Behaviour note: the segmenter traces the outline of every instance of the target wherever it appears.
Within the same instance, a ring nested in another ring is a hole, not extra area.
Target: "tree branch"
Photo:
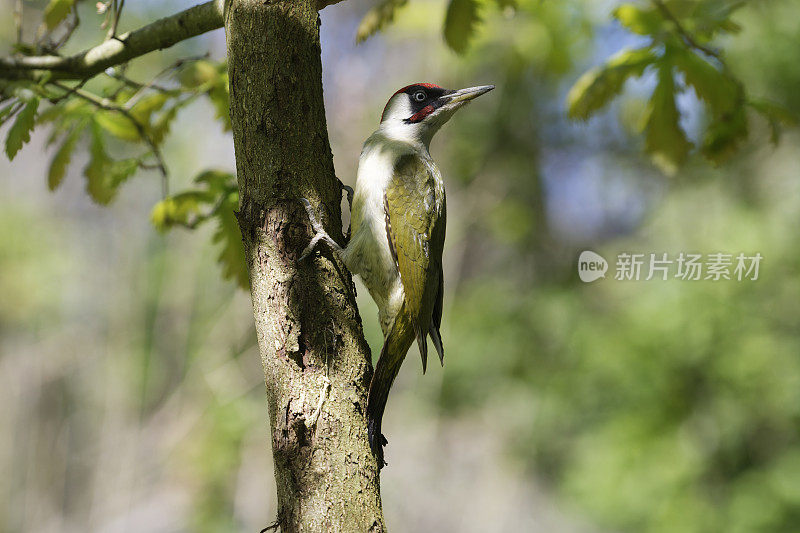
[[[16,44],[20,44],[22,41],[22,25],[23,9],[22,0],[16,0],[13,15],[16,33]]]
[[[686,30],[678,19],[669,9],[662,0],[653,0],[653,4],[661,11],[662,15],[674,25],[677,32],[686,45],[699,51],[717,60],[724,66],[724,61],[719,52],[697,42],[693,36]]]
[[[113,20],[110,27],[108,37],[109,39],[116,38],[117,31],[121,13],[124,6],[124,0],[115,1],[114,6]]]
[[[163,18],[137,30],[120,35],[106,41],[99,45],[69,57],[62,57],[54,55],[0,58],[0,79],[11,80],[32,80],[37,81],[46,77],[53,79],[85,79],[94,76],[108,68],[125,62],[153,51],[170,47],[179,42],[215,29],[221,28],[223,24],[225,0],[212,0],[168,17]]]
[[[169,194],[168,181],[168,174],[163,157],[158,146],[152,139],[144,127],[133,115],[130,110],[116,105],[107,99],[99,97],[78,87],[69,87],[57,82],[52,83],[69,94],[74,94],[79,97],[101,109],[117,112],[126,117],[133,125],[142,141],[148,145],[153,156],[156,160],[156,166],[160,172],[162,177],[162,197],[166,198]]]

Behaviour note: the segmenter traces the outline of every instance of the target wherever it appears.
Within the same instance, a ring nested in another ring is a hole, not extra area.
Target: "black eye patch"
[[[406,119],[406,123],[412,123],[419,122],[442,105],[440,98],[446,94],[452,92],[440,87],[427,84],[417,84],[408,87],[403,91],[408,95],[412,113],[412,117]]]

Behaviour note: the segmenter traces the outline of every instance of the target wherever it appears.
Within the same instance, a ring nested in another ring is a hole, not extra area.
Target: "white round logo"
[[[586,250],[581,253],[578,260],[578,273],[582,282],[592,282],[600,278],[604,278],[609,265],[604,258],[598,254],[592,251]]]

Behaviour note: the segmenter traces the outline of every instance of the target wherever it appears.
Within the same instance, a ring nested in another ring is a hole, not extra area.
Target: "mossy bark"
[[[363,334],[351,276],[342,263],[322,245],[321,253],[299,264],[297,258],[313,234],[299,198],[305,197],[316,207],[330,234],[341,241],[340,184],[335,175],[324,114],[317,4],[309,0],[232,0],[226,15],[232,122],[240,195],[239,220],[249,266],[252,298],[258,341],[264,368],[278,495],[278,520],[282,533],[335,531],[350,532],[384,531],[377,463],[369,449],[365,415],[367,390],[371,374],[370,353]]]

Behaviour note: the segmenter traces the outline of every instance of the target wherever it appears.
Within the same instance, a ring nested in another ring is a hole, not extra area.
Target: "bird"
[[[370,384],[367,403],[367,421],[369,442],[380,469],[385,465],[383,449],[387,442],[381,431],[382,419],[391,386],[411,345],[416,340],[421,355],[423,375],[426,371],[428,350],[427,339],[429,335],[443,366],[444,350],[440,333],[444,285],[442,261],[446,221],[446,201],[443,177],[428,150],[433,136],[459,109],[475,98],[494,89],[494,85],[475,86],[457,90],[449,90],[432,83],[415,83],[401,88],[392,95],[383,109],[379,126],[365,141],[360,157],[354,191],[348,188],[351,216],[350,228],[346,246],[342,247],[326,232],[309,201],[301,199],[315,233],[299,260],[309,256],[319,242],[325,242],[335,251],[353,274],[361,277],[376,305],[384,341]]]

